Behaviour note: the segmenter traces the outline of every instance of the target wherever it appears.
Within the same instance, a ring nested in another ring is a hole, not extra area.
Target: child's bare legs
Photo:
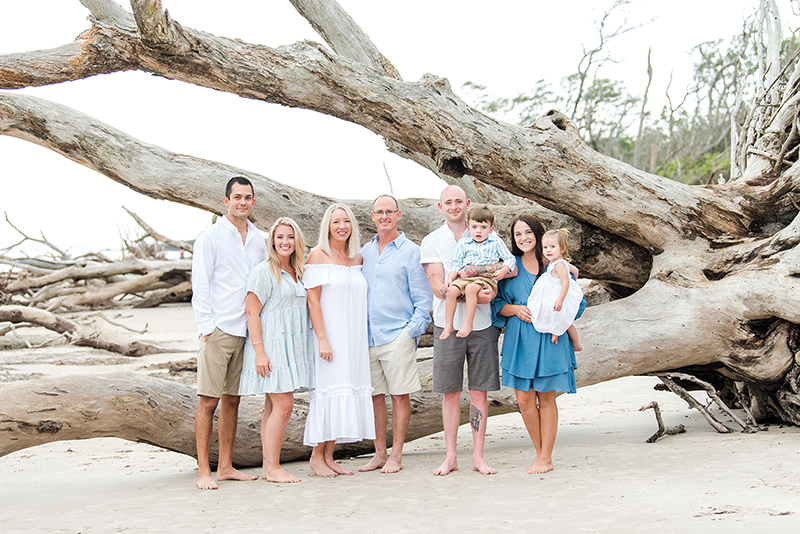
[[[460,297],[461,293],[460,289],[455,285],[451,285],[447,288],[446,299],[446,306],[445,311],[446,315],[445,319],[446,323],[440,337],[441,340],[447,339],[455,330],[453,326],[455,312],[457,304],[457,299]]]
[[[479,291],[484,287],[481,283],[473,282],[466,286],[464,290],[465,300],[465,317],[461,327],[457,333],[457,337],[461,338],[465,338],[473,331],[473,322],[476,311],[477,303],[477,296]]]
[[[280,453],[288,423],[294,406],[292,392],[268,394],[265,403],[265,413],[261,428],[261,434],[263,455],[262,478],[272,482],[283,483],[300,481],[300,479],[283,470],[280,465]]]
[[[572,343],[574,351],[582,351],[583,348],[580,342],[577,330],[573,324],[566,331]]]

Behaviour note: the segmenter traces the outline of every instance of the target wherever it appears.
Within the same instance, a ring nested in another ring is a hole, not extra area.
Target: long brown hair
[[[518,246],[514,234],[514,228],[517,222],[522,222],[528,226],[533,232],[536,240],[534,250],[535,256],[539,266],[539,274],[543,273],[545,268],[545,260],[543,255],[541,241],[542,237],[545,232],[543,225],[537,216],[526,214],[518,214],[512,221],[510,226],[511,242],[511,251],[514,256],[522,256],[523,252]]]

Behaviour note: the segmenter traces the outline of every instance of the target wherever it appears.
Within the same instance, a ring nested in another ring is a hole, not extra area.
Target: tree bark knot
[[[49,433],[54,434],[60,431],[63,425],[64,424],[58,421],[47,420],[43,420],[38,423],[37,431],[41,433]]]

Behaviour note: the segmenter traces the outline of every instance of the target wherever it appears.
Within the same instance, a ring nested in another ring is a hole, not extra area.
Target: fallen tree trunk
[[[44,310],[19,306],[0,306],[0,321],[7,321],[13,323],[28,323],[39,326],[64,335],[72,345],[96,348],[129,356],[140,356],[148,354],[171,352],[170,349],[165,348],[138,340],[133,340],[110,329],[107,322],[96,316],[88,317],[88,324],[73,321],[53,314]]]
[[[0,387],[0,457],[25,448],[56,441],[102,437],[113,437],[151,444],[162,448],[196,457],[194,418],[198,403],[195,388],[172,382],[125,373],[110,375],[79,375],[43,380],[30,380]],[[261,465],[262,457],[260,426],[263,413],[263,396],[242,398],[233,460],[235,465],[247,467]],[[407,441],[442,431],[441,396],[430,391],[431,374],[430,361],[420,363],[424,391],[412,396],[412,425],[408,430]],[[290,421],[281,455],[281,461],[299,460],[310,457],[311,449],[302,444],[308,401],[306,395],[296,395],[295,407]],[[517,410],[513,392],[505,389],[490,395],[489,416]],[[351,456],[373,452],[371,440],[337,446],[337,456]],[[211,464],[217,463],[218,445],[215,432],[211,453]],[[469,414],[468,403],[462,402],[462,423],[466,422]]]

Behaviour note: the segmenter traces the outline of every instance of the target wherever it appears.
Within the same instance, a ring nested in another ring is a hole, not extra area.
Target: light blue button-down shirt
[[[429,313],[432,307],[432,294],[427,277],[420,263],[420,247],[406,238],[402,231],[399,237],[386,245],[380,254],[377,235],[361,249],[363,261],[362,271],[368,283],[368,338],[369,346],[385,345],[395,340],[405,327],[410,336],[418,340],[430,322]]]

